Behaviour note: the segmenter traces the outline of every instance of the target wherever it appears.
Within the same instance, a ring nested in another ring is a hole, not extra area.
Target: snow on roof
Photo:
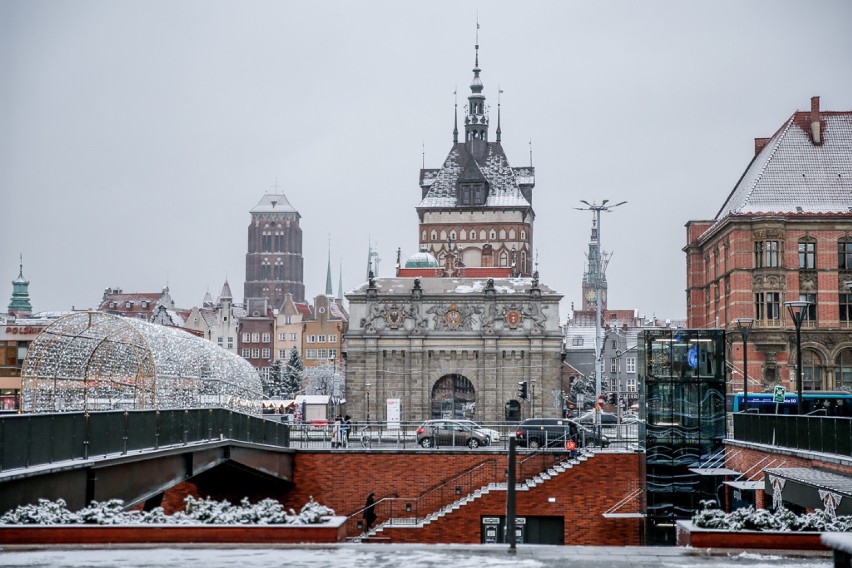
[[[307,404],[329,404],[330,395],[297,395],[295,402],[300,405],[303,401]]]
[[[421,288],[424,294],[480,294],[486,289],[488,279],[476,278],[425,278],[419,278]],[[409,295],[414,285],[414,278],[395,277],[397,278],[375,278],[375,286],[380,294],[392,294]],[[495,292],[499,295],[514,294],[527,294],[534,283],[532,278],[493,278]],[[359,295],[365,294],[369,286],[368,282],[364,283],[349,293]],[[557,294],[559,293],[543,283],[539,283],[539,288],[542,294]]]
[[[821,112],[823,144],[816,145],[811,141],[809,113],[800,111],[793,114],[755,157],[715,217],[717,223],[730,216],[764,214],[818,214],[849,213],[852,208],[852,112]]]
[[[249,211],[253,214],[258,213],[298,213],[294,207],[289,202],[284,194],[265,194],[254,208]]]
[[[453,207],[457,205],[456,192],[458,181],[464,172],[470,172],[475,166],[489,184],[489,192],[485,206],[494,207],[508,206],[513,207],[530,207],[530,203],[521,193],[515,169],[510,167],[501,146],[496,143],[487,143],[487,154],[484,160],[476,160],[465,143],[458,143],[453,146],[440,170],[421,170],[421,187],[429,187],[428,192],[417,207]],[[534,177],[527,175],[523,177],[525,184],[534,183]]]

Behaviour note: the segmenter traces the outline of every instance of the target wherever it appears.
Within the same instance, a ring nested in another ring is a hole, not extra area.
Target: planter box
[[[695,527],[691,521],[677,521],[676,533],[678,546],[690,546],[694,548],[722,548],[755,549],[802,550],[831,550],[820,541],[821,532],[799,532],[753,531],[749,530],[737,531],[730,531]]]
[[[345,541],[345,517],[336,516],[321,524],[297,525],[83,525],[0,525],[0,545],[17,544],[123,544],[238,543],[242,544],[313,543],[332,543]]]

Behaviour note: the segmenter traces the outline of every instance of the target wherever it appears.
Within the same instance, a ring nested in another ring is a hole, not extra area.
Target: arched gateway
[[[431,398],[431,419],[473,419],[475,414],[475,390],[470,380],[460,374],[452,374],[444,376],[433,384]]]

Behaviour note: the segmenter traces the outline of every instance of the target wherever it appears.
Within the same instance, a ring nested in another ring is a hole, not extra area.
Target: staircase
[[[484,495],[497,491],[506,491],[509,483],[503,482],[492,482],[481,487],[451,503],[419,519],[410,516],[406,517],[391,518],[356,537],[351,542],[384,541],[389,540],[382,534],[387,527],[401,528],[421,528],[429,525],[478,500]],[[575,457],[562,460],[526,479],[516,484],[516,492],[528,491],[548,481],[594,457],[595,452],[589,449],[579,451]]]

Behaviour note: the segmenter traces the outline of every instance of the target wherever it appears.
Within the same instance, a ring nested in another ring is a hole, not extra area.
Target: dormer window
[[[130,301],[126,301],[125,304],[125,308],[130,309],[132,306],[132,302]]]
[[[149,302],[144,300],[141,303],[141,307],[143,308],[147,308],[149,304]]]
[[[117,303],[115,302],[110,302],[109,305],[110,309],[115,309],[117,307]]]
[[[462,183],[459,189],[459,201],[462,206],[470,206],[485,205],[486,195],[486,188],[484,183]]]

